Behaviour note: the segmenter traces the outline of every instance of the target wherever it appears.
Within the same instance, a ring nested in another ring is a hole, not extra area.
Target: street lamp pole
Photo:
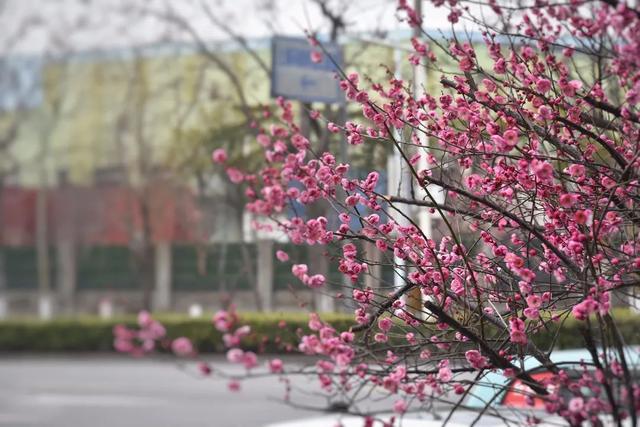
[[[428,79],[426,67],[417,60],[413,66],[413,93],[414,99],[418,100],[422,97],[423,93],[427,91]],[[428,169],[427,157],[429,153],[428,146],[429,141],[426,133],[418,128],[419,123],[414,131],[420,147],[416,147],[416,151],[420,156],[417,165],[418,172]],[[432,215],[429,210],[423,207],[414,211],[412,216],[419,226],[424,236],[430,239],[432,238]],[[423,298],[420,287],[416,287],[409,292],[408,299],[408,305],[417,317],[422,315]],[[421,198],[425,198],[427,194],[423,187],[418,183],[415,188],[415,197]],[[422,0],[414,0],[414,9],[417,16],[422,18]],[[421,21],[413,28],[413,37],[419,40],[422,36]]]

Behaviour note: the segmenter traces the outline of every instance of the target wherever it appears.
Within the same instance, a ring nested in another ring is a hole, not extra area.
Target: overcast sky
[[[90,49],[119,47],[174,40],[189,40],[189,36],[157,15],[174,14],[189,23],[204,40],[228,40],[228,35],[211,23],[203,8],[203,2],[215,16],[229,25],[236,32],[248,38],[268,37],[274,34],[302,35],[305,28],[325,34],[329,29],[327,21],[323,19],[317,6],[310,0],[0,0],[0,25],[3,29],[0,39],[3,52],[10,52],[74,51]],[[349,32],[361,32],[407,30],[406,24],[399,23],[396,14],[394,0],[334,0],[329,3],[334,9],[343,8]],[[435,10],[425,3],[426,26],[430,28],[442,28],[447,26],[445,10]]]

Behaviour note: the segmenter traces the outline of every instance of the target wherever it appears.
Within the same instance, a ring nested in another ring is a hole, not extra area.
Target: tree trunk
[[[47,191],[44,185],[38,190],[36,202],[36,240],[37,262],[38,292],[39,290],[39,317],[48,319],[51,315],[51,284],[50,269],[51,261],[50,261],[48,228],[47,219],[48,215],[47,198]]]
[[[8,288],[6,276],[5,261],[5,246],[3,209],[4,185],[4,180],[0,180],[0,319],[3,319],[7,317],[9,313],[9,307],[6,289]]]
[[[151,214],[146,195],[139,198],[140,202],[140,210],[142,226],[139,242],[134,249],[135,269],[142,288],[142,308],[150,311],[153,307],[153,295],[155,274],[154,269],[155,264],[154,259],[154,252],[152,242],[150,216]]]

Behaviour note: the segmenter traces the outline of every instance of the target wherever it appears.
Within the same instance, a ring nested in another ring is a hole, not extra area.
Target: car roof
[[[512,379],[503,375],[500,371],[487,373],[483,378],[479,384],[475,385],[469,394],[465,406],[473,408],[481,408],[486,406],[489,402],[494,406],[500,403],[502,394],[504,394],[504,388]],[[550,360],[555,363],[587,361],[592,361],[590,351],[584,349],[575,349],[554,351],[550,355]],[[629,365],[639,367],[640,365],[640,346],[625,346],[625,356]],[[524,368],[529,371],[543,366],[538,360],[530,356],[524,359]]]
[[[321,416],[274,423],[266,425],[265,427],[363,427],[363,417],[358,416],[339,414]],[[424,412],[410,413],[400,418],[396,415],[390,413],[377,415],[375,419],[387,421],[394,416],[398,419],[395,425],[403,427],[442,427],[444,420],[450,415],[448,411],[440,411],[438,412]],[[478,412],[476,411],[457,409],[447,423],[447,427],[466,427],[476,420]],[[506,425],[501,417],[497,417],[491,414],[485,414],[487,416],[476,422],[476,426],[481,427],[494,427]],[[379,420],[374,426],[380,426]]]
[[[337,414],[303,419],[298,419],[290,421],[280,422],[269,424],[264,427],[334,427],[338,426],[343,427],[363,427],[363,418],[358,416],[342,416]],[[402,427],[442,427],[442,421],[431,417],[431,419],[425,418],[418,418],[402,417]],[[446,424],[451,427],[465,427],[469,424],[454,423]],[[387,415],[378,417],[386,421],[390,419],[392,415]],[[380,425],[378,422],[376,425]]]

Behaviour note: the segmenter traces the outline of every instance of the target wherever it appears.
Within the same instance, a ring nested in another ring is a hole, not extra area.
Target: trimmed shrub
[[[76,318],[62,318],[49,321],[43,321],[32,319],[13,319],[0,322],[0,351],[5,352],[15,351],[30,352],[92,352],[113,351],[113,327],[118,324],[136,326],[135,317],[123,317],[106,320],[93,317],[80,317]],[[287,344],[296,345],[299,334],[308,332],[308,316],[304,313],[240,313],[240,324],[251,326],[252,333],[244,339],[243,347],[250,349],[271,352],[283,352]],[[189,318],[184,315],[154,315],[167,329],[167,337],[172,338],[183,336],[188,337],[201,352],[223,352],[222,334],[213,327],[210,316],[198,318]],[[347,329],[354,323],[350,315],[327,314],[322,316],[323,320],[328,321],[339,330]]]
[[[135,317],[124,317],[105,320],[94,317],[79,317],[77,318],[62,318],[50,321],[43,321],[31,319],[14,319],[0,322],[0,352],[96,352],[113,351],[113,326],[121,323],[135,327]],[[240,322],[251,327],[252,333],[244,339],[243,348],[257,350],[273,353],[286,352],[287,345],[296,346],[300,335],[309,332],[307,324],[308,318],[307,313],[240,313]],[[166,314],[154,316],[166,326],[168,338],[183,336],[190,338],[201,352],[223,352],[222,336],[212,325],[210,316],[192,319],[183,315]],[[583,348],[582,331],[585,324],[569,317],[564,323],[558,323],[558,328],[536,335],[535,345],[544,350],[549,349],[555,339],[557,349],[576,348]],[[625,309],[615,309],[612,314],[627,345],[640,344],[640,316]],[[352,316],[347,314],[325,314],[320,317],[331,324],[339,331],[346,330],[354,324]]]

